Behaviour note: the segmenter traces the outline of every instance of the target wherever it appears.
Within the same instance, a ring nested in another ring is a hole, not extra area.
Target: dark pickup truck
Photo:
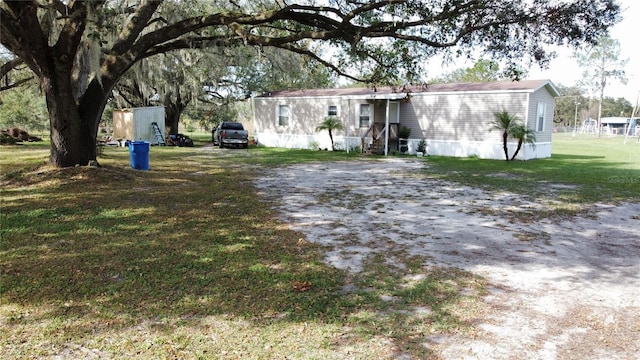
[[[244,129],[242,124],[238,122],[221,122],[212,132],[212,142],[214,146],[219,146],[220,148],[227,147],[237,147],[248,148],[248,132]]]

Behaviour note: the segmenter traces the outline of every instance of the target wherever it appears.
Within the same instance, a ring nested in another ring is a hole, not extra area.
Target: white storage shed
[[[165,116],[165,109],[160,105],[155,107],[145,107],[116,110],[113,111],[113,127],[114,131],[113,135],[114,139],[121,139],[133,141],[146,141],[152,144],[159,144],[164,145],[165,138],[165,128],[164,124]],[[160,133],[161,141],[157,135],[156,132]],[[154,122],[158,127],[154,129]]]

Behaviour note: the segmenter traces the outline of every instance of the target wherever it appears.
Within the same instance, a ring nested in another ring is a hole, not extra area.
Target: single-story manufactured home
[[[625,135],[636,136],[636,129],[638,122],[640,118],[634,117],[635,118],[621,117],[602,117],[601,121],[603,132],[609,135]]]
[[[327,131],[316,132],[316,127],[327,117],[336,117],[343,124],[344,130],[334,132],[335,147],[350,151],[371,149],[382,154],[403,150],[414,155],[421,140],[426,140],[427,154],[460,157],[477,156],[481,158],[504,159],[501,132],[490,130],[490,124],[495,118],[495,113],[505,111],[517,116],[530,128],[535,130],[536,145],[525,145],[517,157],[522,160],[550,157],[555,97],[559,96],[558,91],[550,80],[524,80],[478,83],[464,83],[395,87],[319,89],[271,92],[254,98],[254,133],[256,141],[263,146],[293,148],[332,148]],[[398,137],[404,127],[411,130],[407,140]],[[517,142],[511,138],[509,145],[511,154],[515,149]]]

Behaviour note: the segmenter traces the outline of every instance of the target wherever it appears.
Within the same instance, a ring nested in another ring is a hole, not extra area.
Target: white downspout
[[[391,99],[387,98],[386,106],[385,123],[385,156],[389,155],[388,154],[389,136],[389,110],[390,100]]]
[[[346,127],[346,140],[345,138],[346,149],[347,155],[350,151],[350,143],[349,145],[350,139],[350,99],[347,99],[347,114],[346,118],[347,122]]]
[[[531,110],[531,93],[527,93],[526,96],[526,102],[527,104],[525,118],[524,122],[526,127],[529,127],[530,117],[529,115]],[[520,156],[525,160],[527,159],[527,146],[526,141],[523,145]],[[536,116],[536,117],[534,121],[533,127],[537,132],[537,123],[536,125],[537,117],[537,107],[538,105],[536,103],[536,110],[535,108]],[[546,113],[546,109],[545,107],[545,111]]]
[[[252,114],[253,129],[254,135],[253,134],[254,139],[254,143],[257,144],[258,143],[257,130],[256,114],[255,107],[255,95],[251,93],[251,99],[250,103]]]

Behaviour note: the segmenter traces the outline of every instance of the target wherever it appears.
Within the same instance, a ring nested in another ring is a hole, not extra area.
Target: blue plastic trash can
[[[135,141],[133,142],[129,142],[130,164],[133,169],[140,170],[149,170],[149,158],[150,142],[144,141]]]

